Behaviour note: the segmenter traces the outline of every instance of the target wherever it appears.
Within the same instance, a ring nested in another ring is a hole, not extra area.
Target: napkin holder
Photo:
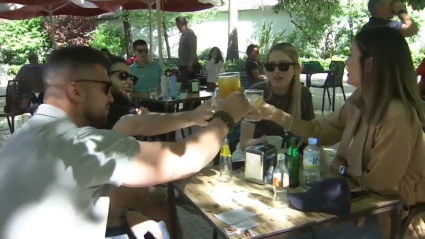
[[[195,79],[193,79],[188,81],[188,92],[191,93],[199,93],[200,89],[200,84],[199,80]]]
[[[272,183],[272,177],[273,171],[276,165],[277,159],[277,148],[270,144],[264,143],[266,144],[259,144],[246,148],[245,153],[245,170],[244,177],[245,175],[245,180],[259,184],[268,184]]]

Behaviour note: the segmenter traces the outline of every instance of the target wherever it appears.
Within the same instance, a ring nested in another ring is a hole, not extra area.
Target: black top
[[[384,19],[376,17],[371,17],[369,20],[369,22],[365,24],[362,28],[362,30],[367,28],[376,27],[385,26],[396,29],[396,30],[400,31],[401,28],[403,24],[402,22],[398,22]]]
[[[133,108],[130,106],[123,106],[115,104],[111,104],[109,108],[109,112],[107,118],[107,125],[103,128],[111,130],[120,118],[128,114],[134,114],[134,108]]]
[[[288,112],[290,105],[290,94],[281,95],[275,94],[271,92],[270,87],[268,87],[269,82],[260,82],[249,88],[254,89],[259,89],[264,90],[264,99],[268,104],[272,105],[281,110]],[[289,131],[286,136],[284,130],[281,126],[271,121],[263,120],[256,123],[254,135],[254,138],[258,138],[264,135],[271,136],[275,135],[283,137],[283,144],[289,144],[289,140],[293,135]],[[313,120],[315,116],[314,111],[311,93],[307,87],[302,86],[301,91],[301,119],[309,121]],[[300,149],[301,153],[302,151],[301,147]]]
[[[255,61],[248,59],[247,60],[245,64],[245,69],[248,80],[249,86],[251,86],[256,83],[261,82],[262,80],[257,78],[252,74],[252,70],[256,70],[256,69],[261,73],[259,74],[264,75],[264,71],[262,66],[256,61]]]

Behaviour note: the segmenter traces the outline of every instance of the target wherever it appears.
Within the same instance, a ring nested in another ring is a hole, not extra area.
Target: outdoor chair
[[[413,219],[418,215],[425,212],[425,203],[420,203],[415,205],[414,205],[409,208],[409,212],[407,217],[403,219],[402,224],[402,231],[401,235],[404,235],[406,232]]]
[[[240,75],[241,87],[245,89],[249,89],[249,85],[248,78],[245,72],[241,72]]]
[[[343,83],[343,79],[345,66],[345,62],[341,61],[332,61],[329,66],[329,70],[332,70],[332,72],[327,74],[328,75],[323,85],[311,83],[310,87],[315,88],[322,88],[323,90],[322,101],[322,106],[321,110],[323,114],[324,109],[325,99],[325,91],[327,94],[329,103],[332,107],[332,113],[335,109],[335,89],[336,87],[340,87],[343,95],[344,101],[346,101],[345,91],[344,90]],[[332,88],[332,101],[331,99],[329,91],[329,88]]]

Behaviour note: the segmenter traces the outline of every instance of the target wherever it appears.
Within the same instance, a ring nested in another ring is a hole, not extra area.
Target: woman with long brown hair
[[[295,117],[306,120],[310,120],[314,119],[314,112],[312,100],[312,96],[309,90],[300,83],[301,67],[299,61],[299,55],[297,50],[291,43],[280,43],[273,46],[269,51],[265,65],[266,73],[268,81],[259,82],[250,87],[252,89],[259,89],[264,90],[264,98],[266,102],[284,111],[289,112]],[[240,146],[242,150],[247,147],[265,141],[264,136],[268,136],[275,135],[283,137],[283,142],[288,143],[291,135],[286,133],[282,127],[275,123],[270,121],[263,120],[257,123],[245,122],[241,122]]]
[[[284,111],[277,109],[274,105],[264,104],[259,110],[263,119],[269,120],[292,132],[302,138],[314,137],[318,139],[320,145],[327,146],[333,145],[339,142],[338,152],[331,166],[336,170],[343,168],[343,173],[353,179],[361,186],[375,193],[384,195],[397,194],[405,199],[405,208],[425,201],[425,147],[422,129],[424,118],[411,55],[407,42],[395,29],[383,27],[362,30],[357,34],[351,48],[351,56],[347,59],[348,75],[348,83],[358,88],[339,111],[332,114],[324,120],[305,121]],[[388,213],[378,214],[379,223],[385,237],[389,237],[391,217]],[[364,235],[370,235],[360,229],[345,232],[354,236],[345,238],[359,238]],[[338,234],[333,233],[331,238],[340,238]],[[374,221],[370,221],[366,224],[370,226]],[[327,232],[332,232],[331,228],[327,228]],[[373,238],[380,238],[376,234]]]

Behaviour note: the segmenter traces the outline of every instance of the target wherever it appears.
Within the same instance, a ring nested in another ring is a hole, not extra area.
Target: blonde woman
[[[343,168],[343,174],[352,178],[361,186],[366,188],[375,193],[386,195],[397,194],[404,198],[406,210],[409,206],[425,202],[425,146],[423,137],[422,126],[424,119],[415,73],[409,48],[405,40],[398,31],[385,27],[380,27],[363,30],[358,33],[351,48],[351,56],[347,59],[348,75],[348,83],[358,88],[341,109],[321,121],[306,121],[279,109],[272,105],[265,104],[259,108],[261,116],[303,138],[312,137],[318,138],[320,144],[325,146],[340,143],[336,157],[332,163],[332,168],[336,170]],[[378,214],[379,224],[375,217],[368,218],[363,229],[346,223],[339,227],[339,233],[335,233],[334,227],[327,228],[319,233],[321,238],[371,238],[376,239],[389,236],[391,219],[389,213]],[[370,227],[375,224],[377,229],[380,224],[381,230],[375,231]],[[421,219],[417,217],[418,226]]]
[[[290,112],[294,117],[306,120],[310,120],[314,119],[314,112],[311,93],[307,88],[301,85],[300,78],[301,67],[299,63],[299,55],[295,47],[289,43],[279,43],[271,48],[267,58],[267,62],[265,63],[266,75],[269,80],[254,84],[251,88],[264,90],[265,101],[269,104],[277,108],[286,112]],[[275,123],[270,121],[263,120],[256,123],[247,122],[243,121],[241,125],[240,144],[242,151],[247,147],[259,143],[264,142],[265,136],[274,135],[282,136],[285,142],[289,142],[290,134],[286,134],[284,128]]]

